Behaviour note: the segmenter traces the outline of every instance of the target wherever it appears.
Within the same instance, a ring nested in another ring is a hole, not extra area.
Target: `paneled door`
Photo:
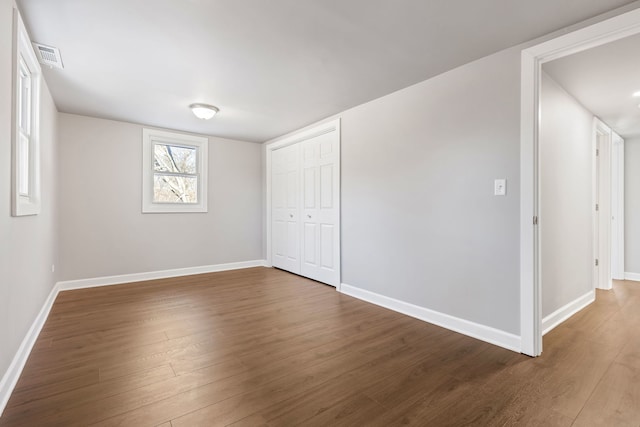
[[[302,167],[302,233],[301,275],[335,286],[339,283],[340,278],[338,266],[340,261],[339,256],[339,189],[339,169],[338,152],[339,148],[337,139],[333,132],[314,137],[301,143]]]
[[[299,199],[301,191],[300,184],[300,147],[298,143],[272,151],[272,261],[272,265],[300,275],[300,216]]]
[[[336,120],[302,132],[267,147],[267,169],[270,175],[268,191],[270,205],[271,229],[268,235],[271,265],[337,287],[340,283],[340,122]]]

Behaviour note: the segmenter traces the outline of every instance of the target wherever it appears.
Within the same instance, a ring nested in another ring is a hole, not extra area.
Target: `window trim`
[[[12,99],[12,184],[11,188],[12,208],[12,216],[38,215],[41,210],[40,155],[40,88],[42,71],[32,46],[28,33],[17,8],[13,8],[13,15]],[[30,81],[28,131],[28,140],[27,159],[28,171],[26,172],[28,185],[27,194],[21,194],[20,177],[25,175],[21,154],[26,150],[21,150],[21,140],[24,136],[21,131],[21,100],[20,85],[22,65],[28,69]]]
[[[142,213],[208,213],[207,194],[208,172],[208,138],[166,131],[143,128],[142,183]],[[192,148],[196,148],[197,186],[197,193],[198,203],[191,204],[175,203],[153,203],[154,185],[154,143]]]

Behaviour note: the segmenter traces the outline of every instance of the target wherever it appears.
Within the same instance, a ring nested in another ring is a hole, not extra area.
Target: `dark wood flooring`
[[[35,346],[17,386],[0,421],[0,426],[98,425],[103,426],[381,426],[408,425],[431,426],[491,425],[570,426],[640,426],[640,283],[617,282],[613,291],[598,291],[597,301],[545,336],[543,356],[533,359],[337,293],[333,288],[274,269],[256,268],[243,270],[65,292],[60,294]]]

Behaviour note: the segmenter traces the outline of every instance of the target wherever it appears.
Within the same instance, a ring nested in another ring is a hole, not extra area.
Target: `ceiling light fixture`
[[[636,97],[640,97],[640,91],[638,91],[632,94],[634,95],[631,96]]]
[[[219,112],[219,109],[216,107],[211,105],[200,103],[195,103],[188,106],[193,112],[196,117],[204,120],[208,120],[212,118],[215,114]]]

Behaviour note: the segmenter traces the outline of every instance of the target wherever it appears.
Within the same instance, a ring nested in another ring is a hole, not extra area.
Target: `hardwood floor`
[[[60,293],[1,419],[0,426],[96,425],[157,426],[381,426],[406,425],[434,426],[485,425],[577,426],[640,426],[640,283],[616,282],[613,292],[598,291],[597,301],[545,336],[543,357],[533,359],[337,293],[333,288],[274,269],[256,268]]]

